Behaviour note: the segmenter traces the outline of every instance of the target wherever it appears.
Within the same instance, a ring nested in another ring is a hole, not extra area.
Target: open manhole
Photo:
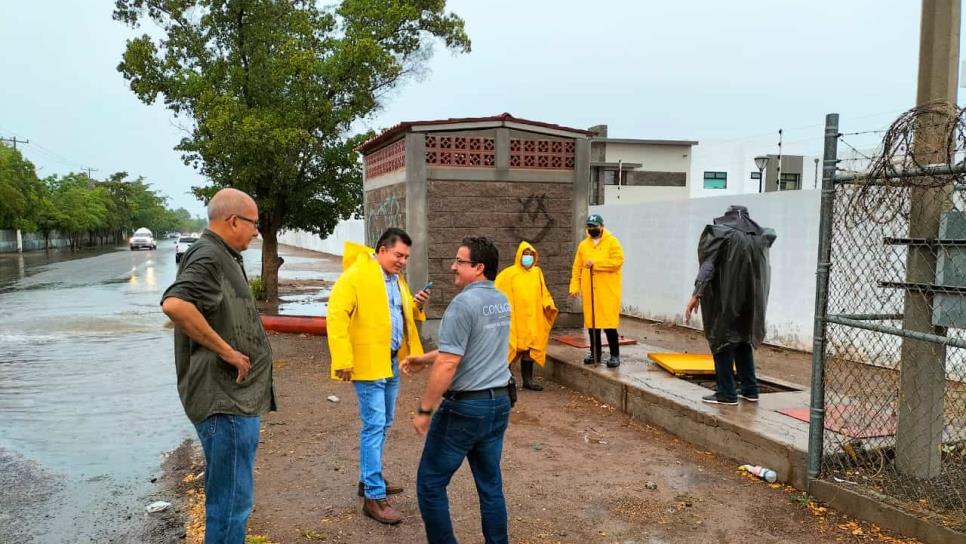
[[[793,392],[801,391],[801,389],[771,381],[766,378],[757,377],[759,392],[761,394]],[[679,378],[713,391],[716,390],[716,383],[714,376],[700,375],[680,375]],[[736,381],[740,390],[740,382]]]

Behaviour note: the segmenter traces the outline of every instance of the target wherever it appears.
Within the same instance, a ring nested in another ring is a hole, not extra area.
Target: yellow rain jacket
[[[596,246],[589,234],[578,246],[573,265],[569,293],[581,295],[583,304],[584,322],[585,328],[612,329],[618,328],[621,307],[622,267],[624,256],[622,248],[616,237],[602,227],[601,241]],[[592,260],[594,264],[592,271],[584,266],[587,260]],[[591,298],[591,274],[593,274],[594,293]],[[594,313],[592,317],[592,298]]]
[[[331,378],[337,379],[336,370],[352,369],[352,381],[367,381],[392,377],[391,356],[391,326],[388,295],[386,290],[384,272],[373,256],[374,251],[368,247],[346,241],[343,259],[343,273],[334,285],[329,298],[327,317],[327,334],[331,357]],[[416,307],[405,279],[401,273],[398,277],[404,316],[404,337],[398,353],[400,361],[408,355],[421,355],[423,351],[415,320],[425,320],[425,314]]]
[[[495,287],[506,295],[511,305],[511,320],[509,340],[509,362],[512,363],[520,351],[529,351],[530,357],[541,365],[545,365],[546,353],[550,332],[558,312],[553,299],[547,287],[542,270],[538,267],[539,255],[531,244],[524,241],[519,244],[513,265],[506,268],[498,274],[495,280]],[[520,263],[526,248],[534,252],[534,263],[529,270]]]

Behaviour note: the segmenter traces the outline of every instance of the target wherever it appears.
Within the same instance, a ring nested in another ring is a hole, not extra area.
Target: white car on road
[[[176,263],[179,263],[183,255],[192,244],[199,238],[193,234],[191,235],[182,235],[177,241],[175,245],[175,259]]]
[[[138,228],[128,242],[131,251],[142,249],[156,250],[157,246],[152,233],[148,228]]]

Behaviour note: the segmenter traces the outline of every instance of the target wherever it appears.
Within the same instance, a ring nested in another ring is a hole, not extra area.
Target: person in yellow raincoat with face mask
[[[519,244],[513,264],[499,273],[495,280],[495,287],[505,294],[511,305],[511,320],[509,342],[509,364],[520,358],[523,387],[537,392],[544,388],[533,380],[534,361],[544,366],[549,336],[558,311],[547,286],[542,270],[538,265],[539,256],[537,250],[529,243],[524,241]]]
[[[593,364],[601,361],[602,351],[600,331],[604,329],[609,345],[610,357],[606,365],[612,369],[620,366],[618,327],[621,307],[622,267],[624,260],[623,250],[617,238],[603,227],[603,218],[598,214],[592,214],[587,217],[586,226],[588,235],[578,246],[573,265],[569,292],[572,297],[582,297],[583,305],[584,323],[589,332],[592,353],[584,358],[584,364]]]

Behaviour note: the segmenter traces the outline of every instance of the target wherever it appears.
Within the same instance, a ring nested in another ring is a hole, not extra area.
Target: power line
[[[849,143],[840,135],[839,140],[857,154],[866,159],[872,161],[873,159],[860,151]]]
[[[4,138],[0,137],[0,142],[7,142],[11,143],[14,150],[17,150],[17,143],[30,143],[29,139],[21,140],[15,136],[11,138]]]

